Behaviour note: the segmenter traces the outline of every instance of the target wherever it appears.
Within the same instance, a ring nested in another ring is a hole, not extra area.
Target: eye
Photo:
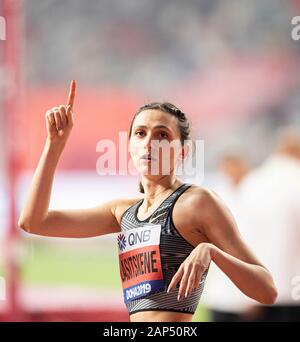
[[[168,139],[169,135],[165,132],[160,132],[159,135],[160,138],[163,139]]]
[[[136,135],[140,137],[143,136],[144,132],[145,131],[139,130],[135,132],[135,136]]]

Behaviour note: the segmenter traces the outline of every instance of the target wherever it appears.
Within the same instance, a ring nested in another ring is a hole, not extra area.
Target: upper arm
[[[198,216],[198,223],[202,231],[210,242],[229,254],[239,259],[248,263],[263,266],[247,245],[239,231],[233,215],[224,203],[216,194],[211,191],[206,190],[202,190],[202,194],[198,196],[197,204],[201,210],[201,215]]]
[[[29,227],[28,232],[44,236],[59,237],[81,238],[97,236],[112,233],[120,232],[120,227],[115,215],[116,208],[119,206],[120,200],[113,200],[92,208],[76,210],[50,210],[44,220],[36,227]]]

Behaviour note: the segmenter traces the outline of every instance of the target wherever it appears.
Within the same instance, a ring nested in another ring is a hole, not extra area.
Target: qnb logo
[[[292,288],[291,296],[293,300],[298,301],[300,300],[300,275],[298,276],[293,277],[291,282]]]
[[[137,232],[129,234],[128,239],[128,244],[131,246],[133,246],[137,244],[144,243],[148,242],[150,240],[151,234],[150,236],[151,232],[150,230],[143,230],[145,231]]]
[[[117,239],[119,250],[123,251],[126,247],[126,239],[124,235],[123,234],[119,234]]]
[[[6,300],[6,283],[4,278],[2,277],[0,277],[0,301],[2,301]]]
[[[300,40],[300,16],[296,16],[292,18],[291,23],[294,26],[291,32],[291,36],[293,40],[297,41]]]
[[[0,40],[6,40],[6,21],[4,17],[0,16]]]

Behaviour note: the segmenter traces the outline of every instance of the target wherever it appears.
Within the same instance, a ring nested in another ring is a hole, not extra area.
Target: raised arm
[[[73,125],[73,110],[76,88],[76,83],[72,80],[67,104],[52,108],[46,114],[47,139],[39,162],[34,174],[32,182],[24,205],[19,218],[18,225],[24,230],[30,233],[47,236],[60,237],[72,237],[76,238],[89,237],[116,232],[119,232],[119,225],[115,215],[120,201],[117,200],[111,201],[97,207],[83,210],[48,210],[55,171],[60,157],[71,132]]]
[[[211,260],[222,270],[243,293],[263,304],[273,304],[277,296],[277,291],[270,273],[262,263],[257,258],[248,247],[240,234],[234,219],[228,208],[224,204],[213,192],[201,189],[197,191],[193,194],[194,198],[190,214],[195,215],[194,219],[202,234],[206,236],[209,243],[200,243],[182,264],[172,280],[169,289],[172,290],[180,281],[180,296],[189,295],[194,288],[198,287],[203,273],[207,268]],[[200,215],[195,208],[201,208]]]

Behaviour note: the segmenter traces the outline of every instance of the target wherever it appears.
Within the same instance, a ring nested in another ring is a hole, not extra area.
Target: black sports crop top
[[[181,312],[188,313],[194,313],[196,309],[204,287],[205,280],[208,270],[204,273],[199,287],[193,291],[191,295],[178,301],[177,299],[179,287],[167,294],[169,283],[181,264],[192,251],[195,248],[181,236],[174,224],[172,218],[172,213],[175,203],[181,194],[189,188],[191,184],[184,183],[178,188],[168,197],[159,206],[147,219],[142,221],[137,218],[137,212],[143,201],[143,199],[127,209],[122,216],[121,221],[121,232],[118,236],[119,260],[121,278],[123,287],[124,300],[130,315],[131,314],[142,311],[152,311],[156,310]]]

